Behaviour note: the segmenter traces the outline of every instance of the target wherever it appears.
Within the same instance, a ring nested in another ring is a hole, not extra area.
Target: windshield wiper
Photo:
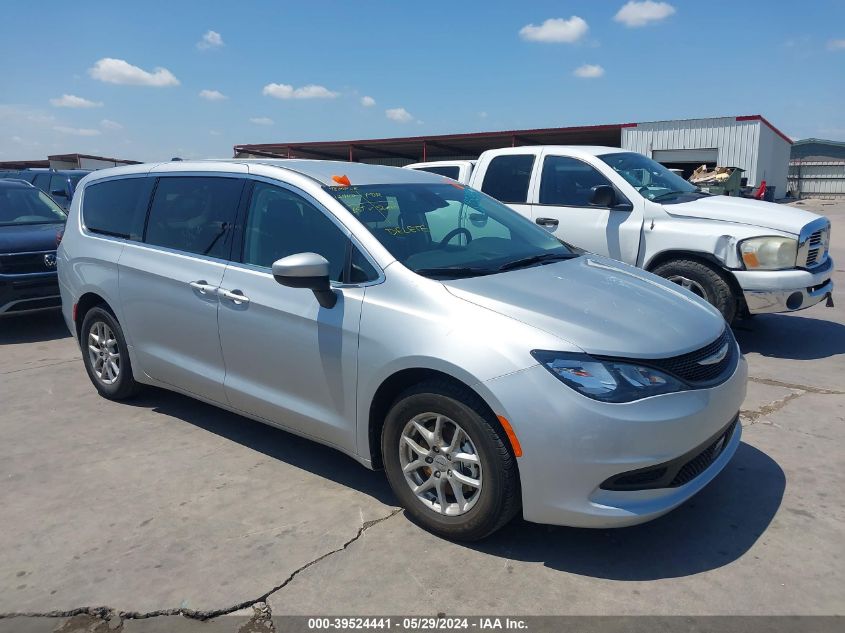
[[[504,271],[527,266],[539,263],[571,259],[579,256],[573,253],[544,253],[515,260],[504,264],[499,267],[497,271]]]
[[[415,270],[416,273],[425,276],[461,277],[468,276],[477,276],[490,274],[497,271],[494,269],[479,267],[448,266],[450,267],[439,267],[423,268]]]
[[[655,201],[665,197],[683,195],[696,194],[704,196],[709,195],[699,190],[689,191],[676,191],[668,191],[651,198],[652,201]]]

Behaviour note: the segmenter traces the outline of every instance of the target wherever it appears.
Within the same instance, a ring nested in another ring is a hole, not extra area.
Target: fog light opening
[[[796,291],[789,296],[786,303],[788,309],[792,310],[796,310],[802,306],[803,300],[803,296],[801,292]]]

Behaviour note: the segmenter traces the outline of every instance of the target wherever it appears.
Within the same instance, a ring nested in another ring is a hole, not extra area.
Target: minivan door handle
[[[207,283],[207,281],[203,280],[199,280],[197,281],[189,282],[188,285],[195,290],[197,290],[200,294],[204,295],[215,292],[216,287]]]
[[[538,225],[542,226],[547,229],[555,229],[559,224],[559,220],[552,218],[541,217],[534,220]]]
[[[246,304],[250,301],[248,297],[244,295],[241,291],[237,289],[233,290],[228,290],[220,288],[217,292],[220,297],[233,301],[237,305]]]

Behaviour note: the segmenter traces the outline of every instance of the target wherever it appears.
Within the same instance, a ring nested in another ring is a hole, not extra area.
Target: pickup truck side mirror
[[[614,206],[616,202],[616,193],[612,186],[608,185],[597,185],[592,188],[592,194],[590,202],[591,205],[601,207],[610,208]]]
[[[272,273],[275,280],[282,285],[294,288],[304,288],[312,290],[320,305],[325,308],[333,308],[337,301],[337,296],[330,286],[329,269],[329,262],[321,255],[311,252],[305,252],[291,255],[275,261],[272,265]]]
[[[632,211],[634,206],[623,197],[618,196],[615,189],[609,185],[598,185],[592,188],[592,194],[590,204],[592,206],[607,208],[620,211]]]

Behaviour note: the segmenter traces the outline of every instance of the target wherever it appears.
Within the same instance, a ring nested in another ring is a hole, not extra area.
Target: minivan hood
[[[490,275],[442,282],[451,293],[461,298],[528,324],[560,338],[591,354],[637,358],[665,358],[696,350],[712,342],[722,333],[725,323],[720,313],[707,303],[680,287],[642,270],[602,257],[588,255],[569,260]]]
[[[57,250],[57,234],[64,228],[64,223],[59,223],[34,224],[0,225],[0,253],[10,253]]]
[[[692,201],[675,204],[666,204],[662,207],[669,215],[718,220],[768,228],[797,235],[805,225],[821,217],[813,213],[790,206],[752,199],[716,195],[701,197]]]

